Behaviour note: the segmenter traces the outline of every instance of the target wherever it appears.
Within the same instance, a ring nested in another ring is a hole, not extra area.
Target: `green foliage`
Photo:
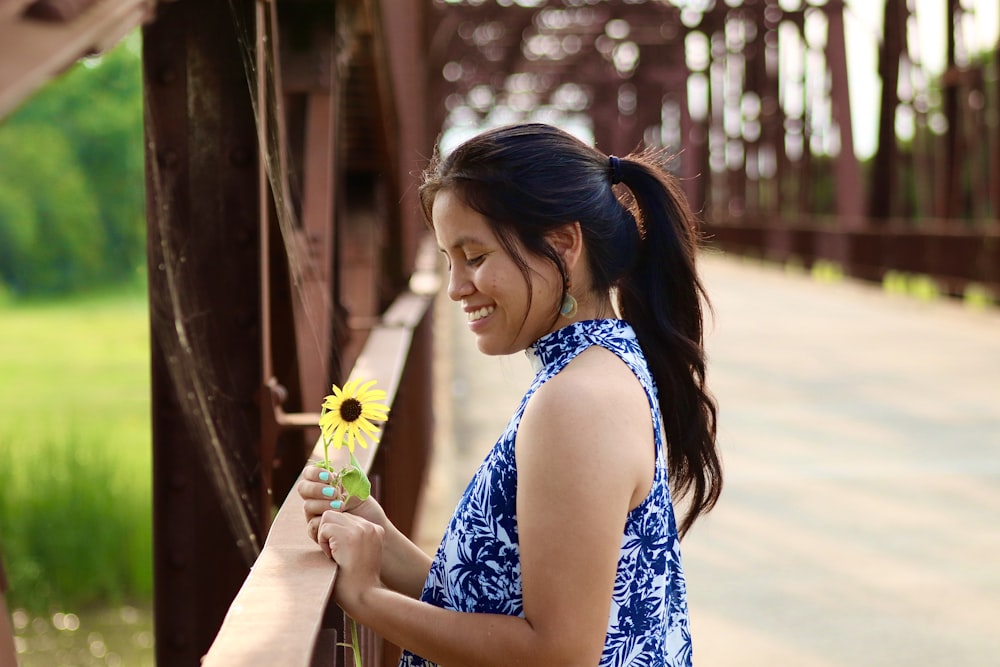
[[[104,245],[99,210],[87,180],[60,132],[55,128],[39,125],[26,125],[15,138],[8,134],[0,134],[0,152],[5,158],[0,167],[0,203],[12,202],[12,208],[0,211],[0,234],[11,245],[0,251],[3,263],[0,267],[0,276],[17,293],[53,294],[70,291],[74,285],[93,285],[100,274]],[[20,164],[31,164],[31,170],[18,169]]]
[[[932,277],[918,274],[910,277],[908,285],[910,295],[922,301],[932,301],[940,297],[941,291],[937,283]]]
[[[53,81],[0,124],[0,281],[15,295],[44,295],[63,294],[132,279],[136,269],[143,264],[145,251],[142,90],[138,32],[104,56],[79,63],[58,79]]]
[[[827,283],[833,283],[843,281],[844,274],[843,267],[838,263],[822,259],[818,259],[814,263],[811,270],[811,274],[816,281]]]
[[[886,293],[894,295],[906,295],[909,289],[908,285],[909,277],[906,273],[893,270],[889,270],[884,275],[882,279],[882,286]]]
[[[143,296],[131,294],[77,299],[70,303],[3,307],[0,318],[0,402],[5,406],[0,424],[0,548],[11,584],[10,605],[44,613],[56,604],[63,609],[78,609],[87,604],[150,599],[152,592],[151,475],[147,308]]]
[[[885,273],[882,280],[883,289],[889,294],[912,297],[924,301],[932,301],[940,297],[942,293],[941,287],[931,276],[890,270]]]
[[[995,295],[985,286],[973,283],[966,286],[963,292],[963,302],[970,308],[974,310],[984,310],[993,306],[996,301]]]

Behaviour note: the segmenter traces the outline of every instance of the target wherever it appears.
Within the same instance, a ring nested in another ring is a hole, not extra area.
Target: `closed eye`
[[[485,259],[485,255],[480,255],[472,257],[466,259],[466,265],[470,267],[475,267],[481,264],[484,259]]]
[[[450,271],[452,267],[451,259],[447,252],[443,249],[439,249],[439,251],[446,261],[447,269]]]

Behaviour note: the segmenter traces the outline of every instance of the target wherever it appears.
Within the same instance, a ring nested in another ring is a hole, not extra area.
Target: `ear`
[[[562,260],[568,274],[572,274],[573,270],[583,253],[583,240],[581,227],[579,222],[573,222],[559,227],[548,234],[548,242]]]

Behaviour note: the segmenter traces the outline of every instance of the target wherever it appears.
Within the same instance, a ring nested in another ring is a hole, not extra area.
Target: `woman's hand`
[[[328,472],[314,465],[308,464],[296,489],[304,502],[304,510],[308,534],[311,539],[318,542],[318,532],[322,515],[325,511],[334,510],[345,511],[365,519],[383,528],[387,527],[388,520],[384,511],[377,501],[372,496],[363,501],[353,497],[344,505],[345,494],[343,488],[332,486],[328,481],[331,477]],[[324,472],[328,475],[326,481],[321,477]]]
[[[361,519],[381,529],[379,543],[384,549],[377,558],[371,561],[376,569],[376,574],[387,587],[417,599],[422,591],[430,566],[430,557],[414,544],[391,523],[381,505],[372,496],[363,501],[353,497],[344,505],[344,489],[330,485],[330,475],[323,479],[322,473],[326,472],[317,466],[308,464],[296,489],[302,499],[309,538],[321,545],[327,554],[331,555],[329,538],[325,544],[320,536],[321,526],[324,522],[324,513],[336,514]],[[341,559],[334,554],[333,558],[343,566]],[[338,582],[349,577],[338,577]]]
[[[334,590],[335,601],[349,613],[356,608],[364,592],[372,588],[382,586],[380,575],[385,531],[382,527],[364,518],[343,511],[326,510],[320,518],[317,540],[322,550],[336,562],[340,568]]]

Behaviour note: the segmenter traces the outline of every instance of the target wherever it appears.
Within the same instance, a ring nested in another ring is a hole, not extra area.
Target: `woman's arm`
[[[449,611],[396,594],[379,581],[381,541],[387,537],[381,527],[352,515],[332,511],[324,515],[319,538],[328,541],[332,556],[341,567],[334,594],[346,612],[390,641],[441,665],[570,665],[597,664],[603,649],[623,530],[628,511],[645,497],[652,482],[655,458],[649,405],[640,384],[622,362],[605,350],[585,351],[561,373],[541,387],[530,400],[519,427],[516,445],[518,476],[517,506],[525,618]]]
[[[392,524],[382,508],[373,497],[361,502],[354,499],[348,503],[346,511],[382,527],[384,534],[380,578],[386,586],[407,596],[416,598],[420,596],[428,574],[431,561],[430,557]],[[318,530],[323,513],[331,510],[331,501],[340,499],[337,490],[319,479],[322,469],[309,464],[305,469],[296,491],[303,497],[307,524],[310,536],[318,541]],[[324,489],[332,489],[333,496],[324,495]]]

